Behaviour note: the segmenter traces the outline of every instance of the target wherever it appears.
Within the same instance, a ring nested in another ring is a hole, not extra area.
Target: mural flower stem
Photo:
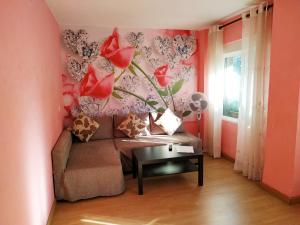
[[[176,109],[173,95],[171,90],[169,86],[168,87],[168,91],[171,97],[172,102],[174,110],[175,112],[176,110]]]
[[[163,97],[160,93],[159,89],[158,88],[155,84],[151,79],[139,65],[133,61],[130,63],[137,68],[141,73],[142,71],[142,73],[151,84],[157,92],[162,100],[166,107],[167,109],[168,107],[168,105]]]
[[[153,109],[156,111],[157,111],[157,109],[145,99],[144,98],[133,93],[124,89],[118,87],[114,87],[114,91],[119,91],[133,96],[144,102],[144,103],[148,105]]]
[[[125,69],[123,70],[122,71],[115,79],[115,83],[121,78],[124,73],[125,75],[126,70]]]

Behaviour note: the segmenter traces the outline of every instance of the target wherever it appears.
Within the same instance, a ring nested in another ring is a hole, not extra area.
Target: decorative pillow
[[[160,126],[168,135],[173,135],[180,125],[181,125],[182,121],[182,120],[173,113],[170,109],[166,109],[166,110],[161,116],[155,123],[156,124]]]
[[[146,126],[141,133],[142,136],[147,136],[151,135],[150,132],[150,123],[149,116],[149,112],[145,112],[147,113],[138,113],[137,116],[144,122]]]
[[[126,119],[118,126],[118,129],[125,133],[128,137],[133,138],[139,136],[141,136],[146,126],[146,125],[143,120],[142,120],[137,116],[134,114],[130,113]]]
[[[152,135],[164,135],[167,133],[160,127],[162,126],[160,126],[155,123],[162,115],[162,113],[152,112],[150,114],[150,131]]]
[[[179,111],[175,111],[174,114],[181,119],[182,123],[181,124],[178,128],[175,133],[184,133],[185,131],[184,125],[183,122],[183,115],[182,117],[183,112]]]
[[[98,123],[94,120],[91,118],[87,116],[82,113],[80,113],[78,117],[74,120],[73,124],[72,133],[76,136],[82,141],[84,142],[88,142],[89,140],[93,135],[99,127],[99,123]]]

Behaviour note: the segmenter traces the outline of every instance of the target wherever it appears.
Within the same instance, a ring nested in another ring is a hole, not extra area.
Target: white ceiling
[[[184,29],[199,29],[209,25],[227,16],[235,13],[257,2],[257,0],[46,0],[53,14],[60,25],[92,26],[103,27],[112,27],[155,28]]]

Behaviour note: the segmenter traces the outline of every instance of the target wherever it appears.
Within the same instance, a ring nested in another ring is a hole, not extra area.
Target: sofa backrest
[[[114,138],[113,131],[113,117],[107,116],[100,116],[102,117],[94,118],[99,124],[99,128],[96,131],[94,135],[90,138],[90,140],[94,140],[109,139]]]
[[[117,129],[118,127],[122,122],[122,121],[126,119],[127,115],[114,115],[113,118],[113,133],[114,137],[119,138],[123,138],[127,137],[123,132]]]
[[[62,185],[63,175],[66,168],[70,150],[72,145],[72,139],[71,132],[67,130],[63,130],[63,131],[57,141],[52,151],[52,158],[53,172],[54,180],[55,194],[57,199],[62,199],[63,195],[62,190],[63,192]]]

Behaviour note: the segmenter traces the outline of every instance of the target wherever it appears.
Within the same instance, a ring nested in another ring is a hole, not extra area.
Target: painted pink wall
[[[222,123],[222,133],[221,142],[222,154],[226,155],[232,158],[233,159],[235,159],[236,152],[237,136],[237,123],[232,122],[223,120]],[[242,36],[242,21],[239,21],[224,27],[223,34],[223,44],[225,45],[238,40],[241,40]],[[230,21],[236,19],[237,18],[232,18]],[[223,23],[225,23],[230,22],[228,21],[227,21]]]
[[[299,11],[300,7],[300,1],[296,0],[274,0],[274,6],[272,40],[271,59],[269,105],[267,134],[266,138],[265,163],[263,178],[263,183],[268,185],[289,196],[300,195],[300,183],[294,178],[300,175],[300,160],[296,158],[299,154],[299,148],[296,147],[297,139],[297,126],[299,114],[299,96],[300,74],[299,54],[300,50],[300,30],[298,30],[300,17]]]
[[[237,22],[236,22],[225,27],[224,26],[223,33],[223,41],[224,45],[225,45],[234,41],[239,40],[242,38],[242,22],[241,20]],[[235,18],[230,19],[233,20],[237,18]],[[227,21],[224,23],[228,22],[230,21]]]
[[[197,32],[197,43],[198,48],[197,55],[198,53],[197,74],[197,91],[204,92],[204,76],[206,68],[207,53],[208,41],[208,30],[206,29]],[[184,126],[187,131],[195,135],[197,135],[198,131],[198,127],[196,117],[195,115],[195,121],[188,121],[184,122]],[[203,113],[200,123],[200,136],[203,141],[204,138],[204,124],[205,118],[204,120],[205,115]]]
[[[44,1],[40,0],[11,0],[9,1],[1,1],[0,14],[1,39],[0,44],[1,53],[0,58],[0,101],[1,105],[0,114],[0,122],[1,126],[0,135],[1,156],[0,161],[0,175],[1,179],[0,192],[0,225],[45,225],[47,220],[54,197],[53,193],[51,159],[51,150],[62,129],[62,118],[61,73],[59,28]]]

